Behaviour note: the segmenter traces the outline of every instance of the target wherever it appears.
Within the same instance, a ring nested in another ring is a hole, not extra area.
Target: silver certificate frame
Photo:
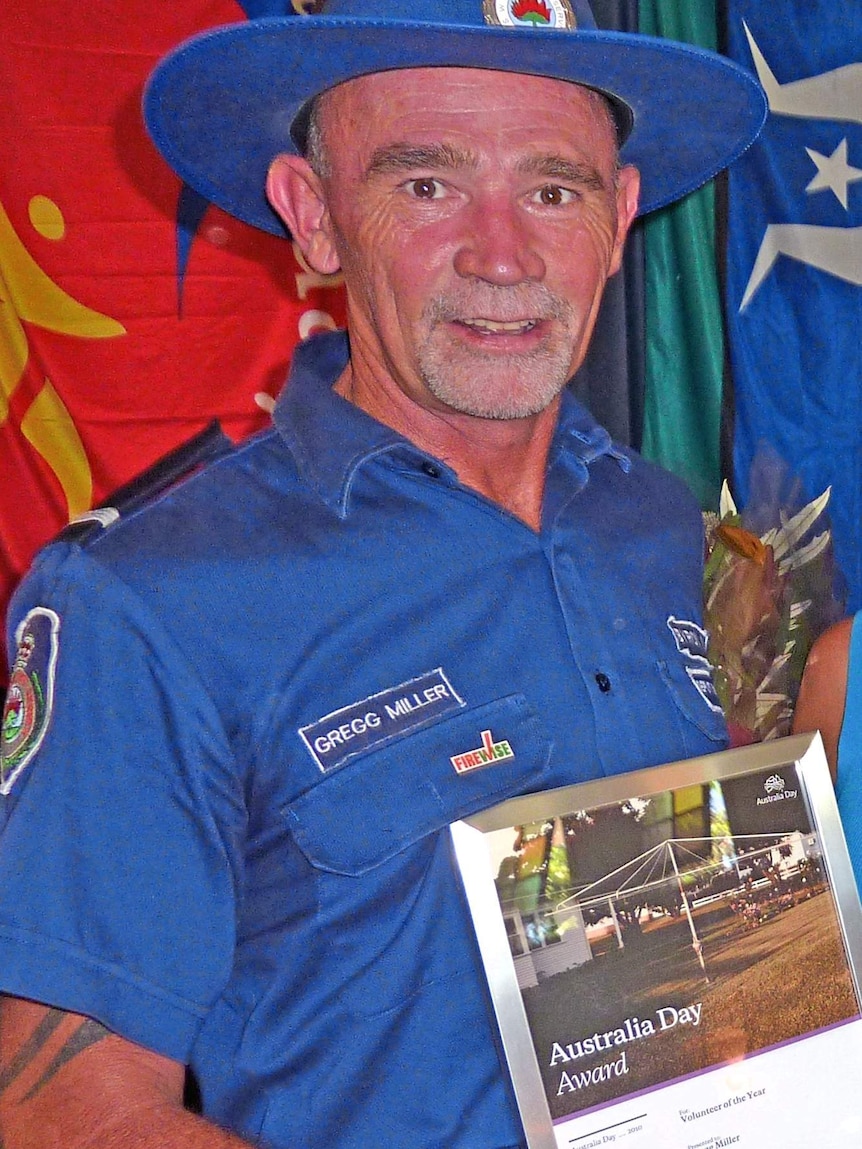
[[[528,1149],[584,1149],[624,1140],[627,1146],[758,1145],[796,1144],[812,1101],[809,1088],[798,1088],[799,1072],[837,1058],[857,1075],[862,1068],[862,1027],[859,973],[862,968],[862,912],[822,743],[819,734],[795,736],[509,800],[451,825],[452,838]],[[698,787],[721,807],[727,794],[734,798],[734,825],[710,819],[705,837],[665,837],[663,869],[652,868],[642,826],[622,848],[619,832],[605,829],[619,863],[620,848],[633,856],[586,883],[573,880],[569,897],[541,898],[545,914],[531,917],[532,925],[586,945],[590,952],[573,966],[525,979],[524,970],[540,956],[559,962],[559,954],[523,932],[524,904],[509,892],[527,887],[551,856],[551,844],[527,866],[528,845],[540,837],[570,852],[565,827],[635,825],[645,810],[682,806]],[[639,997],[601,1031],[581,1021],[603,994],[617,1005],[628,1000],[628,978],[650,965],[632,943],[627,952],[619,918],[633,900],[648,905],[629,914],[626,926],[641,947],[662,930],[674,937],[674,976],[649,987],[673,1003],[648,1010]],[[708,1027],[709,1003],[723,985],[724,1001],[738,1002],[744,987],[765,980],[771,995],[766,1030],[751,1038],[746,1027]],[[839,988],[820,1007],[816,994],[787,989],[786,966],[778,966],[778,946],[795,946],[792,971],[812,986],[824,983],[822,967],[806,975],[811,929],[833,929],[836,937],[825,979]],[[849,1110],[859,1085],[848,1097],[846,1120],[834,1108],[828,1121],[836,1145],[862,1145],[861,1122]],[[783,997],[806,1008],[784,1025],[773,1005]],[[679,1004],[682,967],[699,1003]],[[725,941],[703,939],[702,931],[716,930]],[[562,907],[579,917],[561,925]],[[631,1072],[636,1057],[643,1072]]]

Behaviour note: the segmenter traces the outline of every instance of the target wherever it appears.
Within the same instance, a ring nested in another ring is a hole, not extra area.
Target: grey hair
[[[317,176],[322,179],[331,174],[331,165],[324,142],[321,126],[321,116],[322,106],[327,93],[323,92],[312,99],[305,113],[305,134],[303,150],[303,155]]]

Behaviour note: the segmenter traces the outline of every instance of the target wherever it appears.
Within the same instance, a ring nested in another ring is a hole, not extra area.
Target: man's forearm
[[[57,1139],[48,1143],[38,1133],[34,1140],[25,1142],[3,1141],[3,1149],[95,1149],[252,1149],[250,1143],[188,1111],[174,1107],[156,1107],[126,1113],[115,1122],[109,1123],[84,1140],[71,1142],[65,1131],[58,1131]]]
[[[17,999],[5,999],[0,1017],[0,1149],[249,1149],[249,1143],[186,1110],[182,1103],[184,1067],[117,1037],[93,1019]]]

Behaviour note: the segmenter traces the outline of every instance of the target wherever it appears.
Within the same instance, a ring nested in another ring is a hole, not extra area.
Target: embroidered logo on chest
[[[667,619],[667,625],[673,637],[677,649],[686,660],[686,672],[690,680],[707,704],[715,713],[722,714],[723,710],[712,677],[712,669],[708,657],[708,635],[705,629],[694,622],[670,616]]]

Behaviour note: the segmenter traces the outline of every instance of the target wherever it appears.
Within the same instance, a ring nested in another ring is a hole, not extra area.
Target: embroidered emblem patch
[[[707,704],[715,713],[724,714],[712,677],[712,669],[708,657],[708,632],[693,621],[681,620],[669,615],[667,625],[673,636],[678,651],[689,660],[686,665],[686,672],[690,680]]]
[[[483,0],[483,16],[487,24],[510,27],[564,28],[573,29],[578,26],[569,0]]]
[[[480,747],[452,756],[450,760],[456,772],[460,774],[495,763],[514,758],[515,754],[509,742],[505,740],[494,741],[490,730],[484,730],[481,734],[482,743]]]
[[[455,692],[442,669],[437,669],[333,712],[298,730],[300,736],[320,769],[327,772],[344,763],[348,758],[372,749],[425,723],[464,706],[464,702]]]
[[[7,794],[14,782],[39,748],[46,732],[52,712],[60,619],[54,612],[45,608],[36,608],[27,614],[17,630],[17,653],[12,667],[0,732],[0,793]]]

